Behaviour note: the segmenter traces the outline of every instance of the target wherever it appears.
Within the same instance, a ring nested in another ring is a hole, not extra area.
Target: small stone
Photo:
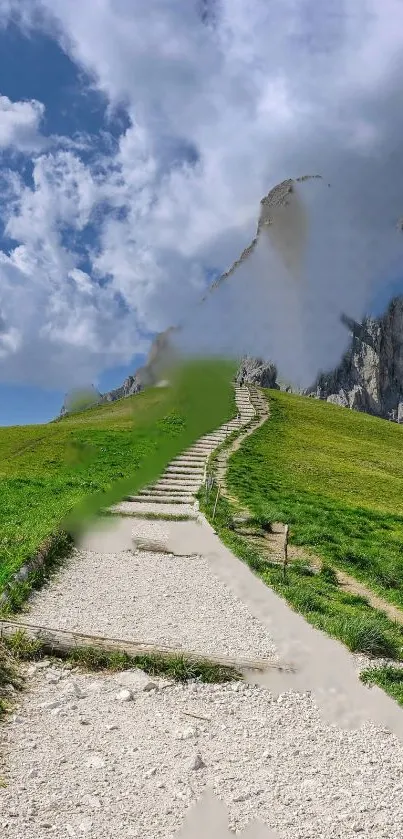
[[[101,809],[102,805],[100,798],[98,796],[88,795],[84,797],[84,805],[94,810],[98,810]]]
[[[84,726],[88,726],[91,724],[89,720],[88,719],[84,717],[80,717],[79,720],[80,725]]]
[[[60,706],[56,708],[51,710],[51,712],[50,712],[52,716],[66,716],[66,713],[61,706],[60,708]]]
[[[55,709],[60,707],[63,701],[62,698],[58,698],[60,699],[51,700],[40,705],[40,708],[44,709],[49,710]]]
[[[116,699],[122,702],[128,702],[133,700],[133,695],[131,690],[127,689],[123,689],[116,695]]]
[[[37,662],[35,666],[36,666],[36,670],[42,670],[47,668],[51,666],[51,662],[47,660],[42,660],[44,661]]]
[[[178,731],[176,735],[176,739],[181,740],[185,740],[194,738],[197,734],[197,732],[195,728],[191,726],[187,726],[184,730],[180,731]]]
[[[205,764],[200,754],[196,754],[191,760],[189,764],[189,767],[190,771],[196,771],[205,767]]]
[[[115,676],[115,680],[124,687],[133,691],[145,691],[158,690],[158,685],[150,679],[148,675],[142,669],[135,668],[135,669],[123,671]]]
[[[93,768],[100,769],[105,767],[105,761],[100,755],[94,754],[87,759],[86,764],[88,768]]]
[[[233,797],[233,801],[234,803],[238,803],[243,802],[247,800],[251,797],[251,793],[249,792],[245,792],[237,795]]]
[[[79,825],[79,829],[82,833],[86,833],[90,831],[93,825],[93,821],[89,818],[86,818],[81,821]]]
[[[116,724],[112,724],[108,726],[107,725],[106,731],[109,732],[114,731],[119,729],[119,726]]]
[[[147,771],[145,775],[146,778],[150,778],[154,776],[156,773],[158,768],[154,767],[153,768]]]
[[[46,681],[51,685],[55,685],[59,683],[60,679],[61,678],[50,674],[46,676]]]
[[[29,778],[27,779],[32,779],[37,778],[38,774],[38,772],[37,768],[33,767],[28,773],[27,777]]]
[[[73,681],[69,681],[64,690],[63,695],[65,697],[73,697],[79,699],[85,698],[85,694],[77,684],[77,683]]]

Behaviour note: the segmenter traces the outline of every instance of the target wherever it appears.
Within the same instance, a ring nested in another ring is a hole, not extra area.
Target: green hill
[[[27,558],[35,554],[46,541],[58,550],[63,548],[62,528],[75,529],[87,515],[118,500],[129,491],[135,492],[162,472],[169,460],[203,434],[209,432],[235,413],[234,396],[230,382],[235,369],[232,363],[214,361],[188,363],[171,376],[171,387],[154,388],[111,404],[93,408],[46,425],[0,428],[0,590]]]
[[[271,416],[262,428],[246,440],[239,451],[231,458],[228,475],[228,486],[255,514],[271,521],[289,522],[292,542],[315,552],[319,556],[363,581],[385,598],[399,606],[403,605],[403,427],[363,414],[342,409],[329,403],[271,390],[269,394]]]

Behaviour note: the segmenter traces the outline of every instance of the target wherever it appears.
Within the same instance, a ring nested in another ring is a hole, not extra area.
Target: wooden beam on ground
[[[0,638],[10,638],[18,632],[23,632],[28,639],[41,642],[44,647],[55,654],[59,652],[67,654],[73,650],[88,647],[110,653],[117,652],[125,653],[133,658],[142,655],[154,655],[166,658],[178,657],[195,662],[207,662],[211,664],[230,668],[241,672],[245,670],[253,670],[262,672],[272,669],[283,672],[294,672],[294,668],[290,665],[259,658],[235,658],[205,653],[193,650],[191,651],[176,647],[140,641],[130,641],[85,634],[80,632],[70,631],[5,620],[0,620]]]

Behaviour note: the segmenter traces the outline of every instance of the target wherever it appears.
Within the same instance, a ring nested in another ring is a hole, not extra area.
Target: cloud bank
[[[38,28],[54,38],[108,102],[102,150],[98,137],[87,137],[86,148],[40,147],[42,105],[7,101],[13,128],[0,128],[0,139],[29,158],[33,174],[28,180],[7,156],[0,209],[8,244],[0,255],[0,378],[71,387],[96,376],[104,367],[126,362],[145,347],[147,334],[196,316],[194,306],[209,280],[227,268],[255,234],[260,199],[280,180],[314,171],[332,187],[303,189],[309,220],[309,235],[303,268],[305,295],[291,293],[287,271],[273,249],[260,247],[254,258],[198,317],[192,341],[235,352],[268,353],[290,378],[304,380],[337,361],[348,337],[337,320],[341,310],[358,319],[366,309],[375,289],[401,273],[402,243],[394,226],[403,213],[402,124],[400,89],[403,66],[403,8],[399,0],[359,0],[353,5],[309,0],[209,0],[146,0],[99,0],[88,5],[74,0],[0,0],[0,24],[14,16],[33,38]],[[128,123],[117,140],[109,136],[108,116],[123,107]]]

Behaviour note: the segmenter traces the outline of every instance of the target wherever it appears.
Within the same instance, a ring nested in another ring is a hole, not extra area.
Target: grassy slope
[[[117,500],[126,492],[133,491],[158,476],[172,457],[204,433],[213,429],[234,413],[233,391],[229,383],[235,367],[228,362],[208,361],[190,363],[177,371],[169,388],[155,388],[112,404],[92,409],[48,425],[0,428],[0,590],[12,573],[30,556],[36,552],[41,544],[62,525],[71,528],[79,525],[89,513]]]
[[[401,484],[402,465],[401,461],[402,429],[398,426],[309,399],[273,392],[270,396],[271,417],[263,427],[252,434],[230,458],[227,476],[229,493],[254,514],[256,524],[279,520],[290,522],[292,540],[321,555],[326,561],[322,573],[314,575],[302,562],[292,562],[284,578],[282,567],[261,557],[251,540],[233,531],[233,520],[237,505],[220,496],[213,525],[222,539],[262,580],[282,596],[313,625],[345,643],[353,651],[399,660],[403,660],[403,629],[373,607],[363,598],[341,590],[329,562],[346,568],[397,603],[402,603],[402,590],[397,587],[403,576],[403,563],[400,559],[403,531]],[[365,681],[375,681],[403,704],[403,669],[382,668],[362,675]],[[202,492],[201,504],[211,521],[216,493],[211,493],[207,506]],[[396,580],[394,588],[387,587],[387,579]]]
[[[403,607],[403,427],[362,414],[347,411],[324,402],[274,391],[270,393],[271,416],[264,426],[245,441],[240,450],[231,458],[228,473],[228,486],[254,513],[272,521],[276,520],[290,523],[292,543],[304,546],[365,582],[395,604]]]

